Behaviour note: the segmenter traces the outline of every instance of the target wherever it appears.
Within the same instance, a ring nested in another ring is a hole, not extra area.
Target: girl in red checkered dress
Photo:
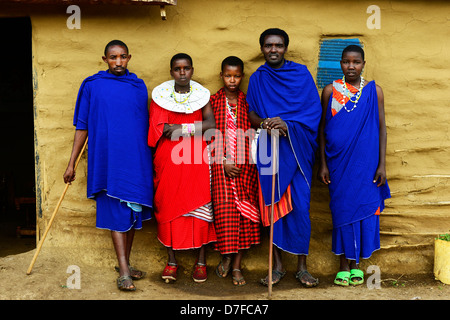
[[[250,163],[249,156],[249,130],[251,126],[247,116],[248,112],[248,105],[245,99],[245,94],[238,88],[244,75],[242,59],[233,56],[225,59],[222,63],[222,70],[220,74],[225,86],[210,98],[216,122],[217,133],[211,149],[213,162],[211,166],[212,172],[212,196],[214,212],[214,220],[217,238],[216,248],[222,255],[222,259],[216,269],[216,274],[220,277],[226,277],[231,270],[234,285],[239,286],[245,285],[246,283],[241,271],[241,262],[244,250],[248,249],[253,245],[260,243],[260,219],[258,205],[258,187],[256,166]]]

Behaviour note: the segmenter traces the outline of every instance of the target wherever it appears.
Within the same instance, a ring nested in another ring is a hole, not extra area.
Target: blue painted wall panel
[[[316,79],[318,87],[321,89],[332,82],[332,81],[337,79],[342,78],[343,74],[341,70],[340,63],[342,53],[343,49],[349,45],[354,44],[362,46],[361,42],[357,37],[352,39],[323,39],[320,44],[319,62],[318,66],[317,75],[317,79]]]

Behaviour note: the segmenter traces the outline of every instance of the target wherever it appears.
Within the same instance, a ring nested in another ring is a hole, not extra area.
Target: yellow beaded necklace
[[[193,91],[192,88],[192,84],[190,87],[189,93],[183,101],[179,101],[176,99],[176,95],[175,86],[173,86],[173,91],[172,95],[175,102],[181,104],[183,104],[187,102],[191,95]],[[181,97],[182,94],[187,94],[185,93],[179,93]]]

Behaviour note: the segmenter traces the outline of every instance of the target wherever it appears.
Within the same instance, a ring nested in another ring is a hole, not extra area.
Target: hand
[[[224,160],[223,164],[225,173],[227,177],[232,178],[234,178],[238,176],[242,171],[242,169],[236,166],[235,165],[234,163],[230,164],[231,163],[226,163],[226,160]]]
[[[386,171],[384,167],[385,166],[378,166],[373,182],[373,183],[377,183],[378,181],[377,187],[379,187],[385,184],[386,182]]]
[[[285,122],[279,117],[275,117],[273,118],[269,118],[265,119],[263,124],[263,128],[268,130],[268,133],[271,134],[271,130],[276,129],[278,129],[281,136],[287,136],[287,126]]]
[[[330,179],[329,170],[327,166],[325,165],[321,165],[319,168],[317,176],[318,180],[323,183],[327,185],[331,183]]]
[[[64,181],[66,184],[70,184],[75,180],[75,176],[76,174],[72,166],[69,165],[66,170],[63,176]]]
[[[164,136],[170,139],[174,140],[178,140],[182,135],[182,126],[179,124],[164,124],[163,133]]]

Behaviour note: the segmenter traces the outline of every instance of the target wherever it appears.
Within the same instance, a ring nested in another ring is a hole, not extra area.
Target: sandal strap
[[[284,271],[272,270],[272,285],[274,285],[278,284],[281,280],[286,274],[286,271]],[[269,282],[268,283],[268,278],[265,278],[260,280],[260,283],[265,286],[268,286]],[[274,275],[279,277],[277,278],[279,279],[275,279]]]
[[[296,273],[295,277],[300,280],[304,275],[308,275],[309,276],[315,280],[318,280],[312,276],[307,270],[301,270]]]
[[[346,279],[348,280],[350,276],[350,272],[348,271],[341,271],[337,273],[335,279],[339,279],[340,281],[340,279],[344,280]]]
[[[241,272],[241,275],[242,276],[236,277],[237,276],[232,276],[233,284],[234,285],[239,287],[242,286],[246,285],[246,282],[244,277]],[[242,271],[239,269],[233,269],[232,271],[240,272]]]
[[[362,270],[358,269],[351,269],[350,274],[350,278],[356,278],[354,277],[364,278],[364,272]]]
[[[301,270],[297,272],[295,276],[302,285],[309,288],[310,287],[314,287],[318,285],[319,281],[318,279],[313,277],[307,270]],[[306,275],[310,277],[314,281],[309,285],[307,284],[308,280],[304,282],[303,283],[302,278],[305,274]]]
[[[118,281],[123,282],[127,280],[132,280],[131,276],[129,275],[124,275],[126,276],[122,276],[117,279]]]
[[[282,271],[275,270],[271,271],[280,277],[280,279],[284,277],[286,275],[286,271]]]
[[[132,280],[139,280],[143,278],[148,274],[144,271],[139,270],[130,265],[128,265],[129,271],[131,272],[140,273],[140,275],[131,275]],[[120,272],[120,268],[117,266],[114,267],[114,268],[116,272]]]
[[[350,282],[349,278],[350,276],[350,272],[348,271],[341,271],[337,273],[335,278],[334,280],[334,284],[345,287],[349,286],[349,282]]]
[[[227,269],[225,269],[224,265],[224,261],[223,259],[228,259],[227,258],[223,258],[218,265],[216,268],[215,273],[216,271],[217,276],[221,278],[225,278],[228,274],[231,268],[231,263],[229,264]],[[228,258],[230,261],[231,259],[232,258]]]

